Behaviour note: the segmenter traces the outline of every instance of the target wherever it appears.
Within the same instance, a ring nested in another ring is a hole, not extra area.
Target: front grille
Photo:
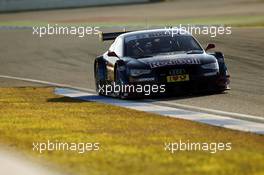
[[[181,66],[174,66],[158,68],[155,71],[156,77],[158,77],[159,81],[160,82],[165,83],[166,81],[166,77],[169,76],[174,75],[189,74],[191,80],[192,75],[194,75],[198,74],[199,68],[198,69],[197,65],[183,65]]]

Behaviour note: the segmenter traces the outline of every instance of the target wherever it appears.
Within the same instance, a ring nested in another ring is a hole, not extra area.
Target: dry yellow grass
[[[63,171],[83,175],[107,174],[120,175],[130,175],[134,174],[139,175],[172,175],[191,174],[189,175],[221,174],[226,175],[230,174],[235,175],[259,175],[264,174],[264,137],[258,135],[234,131],[230,130],[196,123],[188,121],[161,117],[160,116],[92,102],[84,102],[54,95],[53,88],[0,88],[0,142],[23,152],[28,155],[38,157],[60,166]],[[79,154],[75,152],[58,152],[54,151],[46,152],[42,154],[32,151],[32,142],[45,142],[48,140],[52,141],[71,142],[100,142],[100,150],[96,152],[90,152],[83,154]],[[177,152],[174,154],[164,151],[164,142],[178,142],[180,139],[184,141],[197,142],[232,142],[232,150],[219,152],[215,154],[200,151],[192,152]]]

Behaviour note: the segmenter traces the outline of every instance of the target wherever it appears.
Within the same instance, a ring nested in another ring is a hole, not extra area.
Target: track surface
[[[260,17],[264,17],[264,5],[263,0],[220,0],[216,1],[208,0],[204,0],[200,1],[196,0],[167,0],[172,2],[156,3],[142,4],[118,6],[98,7],[67,10],[57,10],[45,12],[42,11],[38,12],[31,12],[15,14],[0,14],[0,22],[11,21],[34,21],[38,22],[42,21],[46,22],[65,23],[99,23],[104,25],[106,24],[117,23],[121,25],[132,22],[136,24],[163,22],[178,22],[183,23],[183,22],[203,24],[208,22],[208,20],[214,23],[219,24],[224,21],[228,23],[232,23],[239,24],[247,22],[249,24],[263,24],[264,22]]]
[[[110,43],[99,43],[97,36],[92,36],[81,38],[70,36],[55,36],[40,38],[32,35],[32,30],[0,30],[0,74],[36,79],[72,85],[87,88],[94,88],[93,69],[93,62],[95,57],[105,51]],[[217,50],[224,51],[232,79],[232,90],[225,94],[198,96],[173,97],[168,99],[158,99],[162,101],[170,101],[174,103],[186,104],[191,105],[232,112],[241,113],[260,116],[264,116],[264,54],[263,50],[264,42],[264,35],[263,28],[233,28],[232,35],[228,35],[215,38],[211,38],[207,36],[197,36],[204,46],[209,42],[217,43]],[[42,19],[62,20],[67,18],[75,20],[75,21],[86,14],[93,14],[98,17],[104,14],[97,13],[96,9],[106,9],[111,10],[109,6],[101,8],[93,8],[77,10],[67,10],[47,12],[33,12],[17,14],[10,14],[0,15],[0,19],[3,20]],[[1,79],[0,86],[13,86],[12,82]],[[142,5],[130,6],[132,8],[140,7],[137,9],[148,6],[156,7],[158,5],[154,4],[152,5]],[[117,9],[128,8],[128,7],[119,6],[113,8],[113,12]],[[50,14],[56,14],[54,18],[51,18]],[[162,5],[171,8],[166,3]]]

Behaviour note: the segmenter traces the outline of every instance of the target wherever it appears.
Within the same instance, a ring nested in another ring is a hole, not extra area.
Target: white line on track
[[[206,108],[202,108],[200,107],[182,104],[170,102],[168,102],[153,100],[145,99],[147,100],[143,100],[143,102],[150,102],[157,105],[166,106],[184,109],[194,111],[223,116],[227,116],[240,119],[243,120],[245,120],[257,122],[264,123],[264,117],[237,113],[218,110]],[[29,82],[41,84],[51,86],[62,87],[74,89],[91,93],[95,94],[95,90],[93,89],[79,87],[66,84],[63,84],[46,81],[33,79],[29,78],[20,77],[5,75],[0,75],[0,78],[4,78]]]
[[[51,86],[64,87],[70,88],[78,90],[86,91],[95,93],[95,90],[93,89],[79,87],[66,84],[56,83],[47,81],[39,80],[28,78],[19,77],[6,75],[0,75],[0,78],[3,78],[16,80],[28,82],[40,84],[45,85]]]
[[[140,103],[139,101],[123,100],[100,96],[90,93],[82,92],[82,91],[65,88],[55,88],[55,94],[59,95],[73,98],[86,101],[98,102],[100,103],[113,105],[130,109],[147,112],[149,113],[158,114],[163,116],[181,119],[189,120],[210,125],[227,128],[240,131],[251,132],[259,134],[264,134],[264,123],[259,123],[248,121],[233,118],[229,117],[203,113],[201,112],[197,112],[171,107],[166,106],[162,106],[147,102],[141,101]]]
[[[264,123],[264,117],[256,116],[245,114],[243,114],[231,112],[222,111],[213,109],[199,107],[176,103],[164,101],[150,100],[145,100],[153,103],[159,105],[174,107],[183,109],[196,111],[199,112],[204,112],[210,114],[220,115],[223,116],[227,116],[244,120],[246,120],[258,122]]]

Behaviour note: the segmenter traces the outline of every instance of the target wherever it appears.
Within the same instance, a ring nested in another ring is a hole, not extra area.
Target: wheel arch
[[[216,52],[211,53],[211,55],[212,55],[216,58],[219,65],[220,73],[222,75],[226,75],[227,67],[225,62],[225,58],[223,53],[218,51]]]

